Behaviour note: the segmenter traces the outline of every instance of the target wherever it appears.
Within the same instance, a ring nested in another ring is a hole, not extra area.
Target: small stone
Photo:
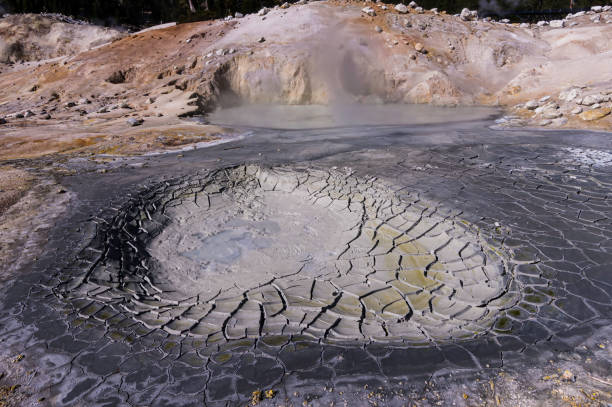
[[[24,113],[24,118],[34,117],[32,116],[36,115],[31,111],[29,110]]]
[[[582,120],[587,121],[591,121],[598,120],[604,117],[609,115],[611,113],[611,109],[609,108],[598,108],[600,109],[595,109],[586,111],[580,114],[579,116]]]
[[[184,42],[189,43],[191,42],[191,38],[188,39]],[[230,19],[233,17],[229,16]],[[227,21],[227,17],[228,18],[227,16],[225,20]]]
[[[378,33],[382,33],[383,29],[379,26],[375,26],[375,31]]]
[[[510,23],[510,20],[508,19],[503,19],[499,21],[501,22],[500,23],[506,24]]]
[[[239,12],[236,12],[234,16],[237,19],[243,18],[244,16],[245,15]]]
[[[530,27],[529,23],[522,23],[518,26],[521,28],[528,28]]]
[[[260,43],[262,43],[266,41],[267,40],[263,37],[262,37],[257,41]]]
[[[551,99],[551,97],[549,96],[545,96],[540,99],[539,100],[540,103],[544,103]]]
[[[384,5],[380,7],[382,8],[380,9],[384,10],[388,10],[388,7],[385,5]]]
[[[284,3],[279,7],[282,9],[288,9],[290,6],[290,4],[286,2]]]
[[[215,51],[215,55],[217,56],[221,56],[225,55],[226,51],[225,49],[218,49]]]
[[[144,119],[130,118],[126,121],[128,125],[133,127],[142,125],[144,123]]]
[[[7,122],[8,121],[4,118],[0,118],[0,125],[6,124]]]
[[[76,103],[71,101],[64,104],[66,105],[63,105],[67,108],[70,108],[76,106]]]
[[[548,22],[546,21],[538,21],[537,24],[537,26],[542,27],[546,26],[547,24],[548,26]]]
[[[553,122],[550,120],[544,120],[539,123],[540,126],[547,126],[551,124]]]
[[[414,46],[415,50],[418,52],[419,52],[423,53],[424,49],[424,45],[421,43],[416,43]]]
[[[417,7],[414,9],[416,13],[421,14],[425,13],[424,12],[424,11],[422,7]]]
[[[270,9],[266,7],[265,7],[261,9],[260,9],[258,13],[259,16],[264,16],[269,13]]]
[[[412,8],[416,8],[418,6],[416,2],[415,1],[411,1],[408,5],[408,7]]]
[[[530,100],[525,104],[525,108],[529,110],[534,110],[539,107],[539,102],[535,100]]]

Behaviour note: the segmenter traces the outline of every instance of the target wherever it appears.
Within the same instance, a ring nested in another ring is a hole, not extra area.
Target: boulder
[[[376,16],[376,14],[375,10],[371,7],[366,7],[361,10],[361,11],[366,14],[370,16]]]
[[[546,21],[538,21],[537,24],[537,26],[542,27],[548,25],[548,22]]]
[[[126,121],[128,125],[133,127],[142,125],[144,122],[144,120],[143,119],[135,118],[130,118]]]
[[[282,9],[288,9],[290,6],[291,5],[287,2],[283,3],[280,7]]]
[[[611,109],[609,108],[597,108],[599,109],[594,109],[585,111],[579,115],[580,118],[585,121],[591,121],[598,120],[609,115],[611,113]]]
[[[408,6],[411,8],[415,8],[419,5],[414,1],[411,1]]]
[[[461,20],[466,21],[472,21],[477,19],[478,15],[477,11],[473,11],[466,8],[464,8],[459,15]]]
[[[551,20],[549,24],[551,28],[561,28],[565,27],[566,23],[566,21],[564,20]]]
[[[591,11],[593,11],[597,13],[599,13],[603,11],[603,7],[601,6],[592,6],[591,9]]]
[[[265,7],[261,9],[260,9],[258,13],[259,16],[264,16],[269,13],[270,9],[266,7]]]
[[[525,108],[529,110],[534,110],[538,108],[539,106],[539,102],[534,100],[530,100],[525,104]]]
[[[604,99],[603,95],[599,94],[595,94],[593,95],[589,95],[583,98],[581,105],[582,104],[583,105],[590,106],[604,101]]]
[[[236,12],[234,16],[237,19],[243,18],[244,16],[245,15],[239,12]]]
[[[408,7],[405,5],[401,3],[398,3],[394,8],[396,11],[402,14],[404,14],[408,12]]]

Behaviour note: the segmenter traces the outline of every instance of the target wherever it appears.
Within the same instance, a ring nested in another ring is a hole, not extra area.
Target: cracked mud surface
[[[255,390],[273,389],[279,393],[265,404],[367,404],[374,389],[379,403],[428,405],[444,399],[468,404],[476,398],[461,398],[466,382],[495,380],[501,372],[529,383],[554,360],[594,380],[588,385],[609,403],[610,344],[603,345],[610,332],[612,278],[607,271],[612,260],[610,189],[612,182],[611,141],[606,133],[570,132],[489,131],[485,120],[448,126],[380,127],[349,130],[263,131],[235,143],[174,155],[147,158],[143,167],[118,167],[104,175],[87,171],[86,163],[67,162],[78,174],[64,179],[65,187],[75,195],[68,213],[49,235],[46,256],[31,263],[21,277],[6,288],[0,322],[4,361],[24,353],[21,365],[38,373],[27,380],[30,391],[42,394],[51,405],[246,405]],[[312,228],[302,241],[294,242],[296,228]],[[176,276],[175,261],[188,271],[184,280]],[[310,214],[311,222],[295,219],[294,212]],[[275,248],[286,255],[274,264]],[[233,252],[221,251],[237,239]],[[255,250],[254,262],[243,261]],[[188,272],[213,276],[205,280]]]

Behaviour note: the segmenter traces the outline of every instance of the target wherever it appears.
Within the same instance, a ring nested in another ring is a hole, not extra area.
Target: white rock
[[[535,100],[531,100],[526,103],[525,104],[525,108],[527,108],[529,110],[534,110],[539,107],[539,102]]]
[[[478,16],[477,11],[472,11],[466,8],[462,9],[462,10],[460,14],[460,19],[464,21],[471,21],[476,20]]]
[[[438,8],[434,8],[430,9],[431,12],[437,15],[439,13]]]
[[[210,58],[214,55],[213,52],[211,52],[205,55],[206,58]]]
[[[225,49],[219,49],[215,51],[215,55],[217,56],[221,56],[225,55],[226,51]]]
[[[415,12],[417,12],[419,14],[423,14],[424,11],[422,7],[415,7]]]
[[[416,8],[418,6],[416,2],[414,1],[412,1],[407,5],[411,8]]]
[[[233,48],[230,48],[228,52],[228,54],[233,54],[237,51]]]
[[[382,8],[380,9],[384,10],[388,10],[388,7],[385,5],[384,5],[380,7]]]
[[[379,26],[375,26],[375,31],[379,33],[382,33],[383,29]]]
[[[553,28],[561,28],[565,27],[566,23],[566,21],[564,20],[553,20],[548,24]]]
[[[604,12],[612,11],[612,6],[608,5],[606,7],[605,5],[602,9],[603,13]]]
[[[568,102],[570,102],[577,98],[580,94],[579,90],[575,88],[569,90],[561,92],[559,95],[559,99],[564,100]]]
[[[236,12],[234,16],[237,19],[243,18],[244,16],[245,15],[239,12]]]
[[[581,11],[576,13],[572,16],[574,17],[578,17],[583,16],[587,13],[585,11]]]
[[[260,9],[258,13],[259,16],[263,16],[269,13],[270,9],[266,7],[265,7],[261,9]]]
[[[371,7],[366,7],[361,10],[361,11],[366,14],[370,16],[376,16],[375,10]]]
[[[510,20],[508,19],[503,19],[501,20],[500,21],[500,22],[506,24],[510,23]]]
[[[603,11],[603,7],[601,6],[592,6],[591,9],[591,11],[593,11],[597,13],[599,13]]]
[[[584,105],[589,106],[603,102],[604,98],[603,95],[599,94],[595,94],[593,95],[589,95],[583,98],[582,103],[580,104]]]
[[[546,96],[545,96],[540,99],[539,100],[540,103],[544,103],[550,100],[552,98],[548,95]]]
[[[542,27],[548,25],[548,22],[546,21],[538,21],[537,26]]]
[[[408,7],[405,5],[401,3],[398,3],[394,8],[396,11],[402,14],[404,14],[408,12]]]
[[[231,21],[233,18],[231,15],[226,17],[225,16],[224,21]]]
[[[575,108],[570,112],[575,115],[582,113],[583,110],[582,107],[579,106]]]
[[[544,120],[539,123],[540,126],[547,126],[551,124],[553,122],[550,120]]]
[[[529,23],[522,23],[518,26],[521,28],[528,28],[530,27]]]

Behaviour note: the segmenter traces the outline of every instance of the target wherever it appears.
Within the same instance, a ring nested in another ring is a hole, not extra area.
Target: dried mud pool
[[[49,234],[45,253],[7,287],[1,321],[4,353],[28,355],[22,363],[38,372],[28,383],[52,405],[281,405],[347,403],[360,406],[371,402],[370,389],[376,389],[376,402],[390,405],[468,402],[456,394],[457,386],[476,377],[492,378],[502,371],[532,380],[524,366],[545,366],[553,358],[609,333],[612,279],[607,271],[612,260],[609,194],[612,183],[611,141],[605,133],[570,132],[492,131],[490,117],[474,115],[462,121],[288,130],[244,127],[251,137],[201,150],[122,161],[100,174],[98,164],[74,159],[62,164],[77,174],[61,181],[76,196]],[[590,372],[603,378],[610,365],[610,357],[598,355]],[[445,382],[446,392],[428,391],[422,384],[437,377]]]

